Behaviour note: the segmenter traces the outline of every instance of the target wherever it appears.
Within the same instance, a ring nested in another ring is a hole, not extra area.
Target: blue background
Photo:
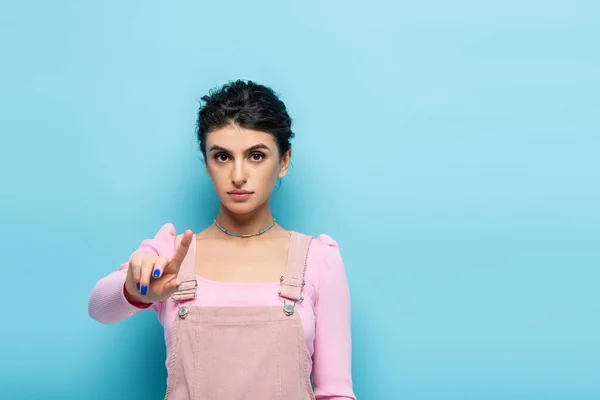
[[[194,128],[199,96],[233,78],[253,79],[273,87],[286,103],[295,121],[294,167],[274,197],[274,213],[284,227],[312,234],[327,233],[340,243],[352,292],[355,390],[360,399],[600,399],[600,51],[599,3],[594,1],[433,1],[413,2],[281,1],[101,1],[4,1],[0,3],[0,124],[2,313],[0,355],[0,397],[8,399],[163,399],[166,377],[162,331],[152,312],[113,326],[103,326],[88,318],[87,299],[96,281],[118,267],[141,242],[169,220],[179,229],[200,230],[210,222],[218,208],[196,146]]]

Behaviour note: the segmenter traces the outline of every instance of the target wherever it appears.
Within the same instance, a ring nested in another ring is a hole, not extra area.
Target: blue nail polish
[[[142,286],[141,290],[141,294],[145,296],[147,293],[147,286],[143,285],[145,286]]]
[[[155,278],[159,277],[160,273],[160,271],[158,270],[154,270],[153,275]]]
[[[137,289],[139,292],[140,288],[140,283],[139,282],[137,283],[136,284]]]

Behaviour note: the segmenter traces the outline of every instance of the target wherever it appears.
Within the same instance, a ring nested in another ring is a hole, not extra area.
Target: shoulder
[[[163,241],[173,243],[175,239],[178,235],[176,228],[173,223],[167,222],[160,227],[154,236],[154,240],[159,241]]]
[[[327,234],[322,233],[316,236],[313,236],[309,247],[307,259],[307,269],[318,270],[343,267],[341,255],[340,247],[337,241]]]
[[[175,226],[170,222],[162,225],[155,233],[153,237],[144,239],[136,252],[152,253],[169,258],[173,256],[175,248],[175,241],[177,234]]]
[[[306,272],[307,280],[312,283],[315,293],[315,303],[326,293],[342,294],[347,292],[347,282],[346,269],[342,257],[339,243],[329,235],[322,233],[312,238],[308,252],[306,263]]]
[[[322,233],[312,238],[310,247],[310,251],[328,259],[329,258],[334,257],[340,253],[340,247],[337,241],[330,236],[324,233]]]

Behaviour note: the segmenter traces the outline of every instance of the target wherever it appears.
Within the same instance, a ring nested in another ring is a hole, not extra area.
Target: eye
[[[256,153],[252,153],[251,156],[250,156],[253,161],[262,161],[265,157],[265,155],[264,154],[259,152],[254,152]]]
[[[225,162],[229,160],[229,155],[225,153],[217,153],[214,157],[215,160],[219,162]]]

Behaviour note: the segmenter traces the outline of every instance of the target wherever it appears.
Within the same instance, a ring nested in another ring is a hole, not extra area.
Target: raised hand
[[[144,303],[154,303],[159,302],[167,298],[173,294],[181,283],[178,276],[181,265],[187,253],[193,237],[192,230],[187,230],[183,235],[182,239],[173,256],[170,260],[162,256],[158,256],[151,254],[137,254],[132,257],[129,263],[125,288],[127,292],[127,297],[135,302]]]

